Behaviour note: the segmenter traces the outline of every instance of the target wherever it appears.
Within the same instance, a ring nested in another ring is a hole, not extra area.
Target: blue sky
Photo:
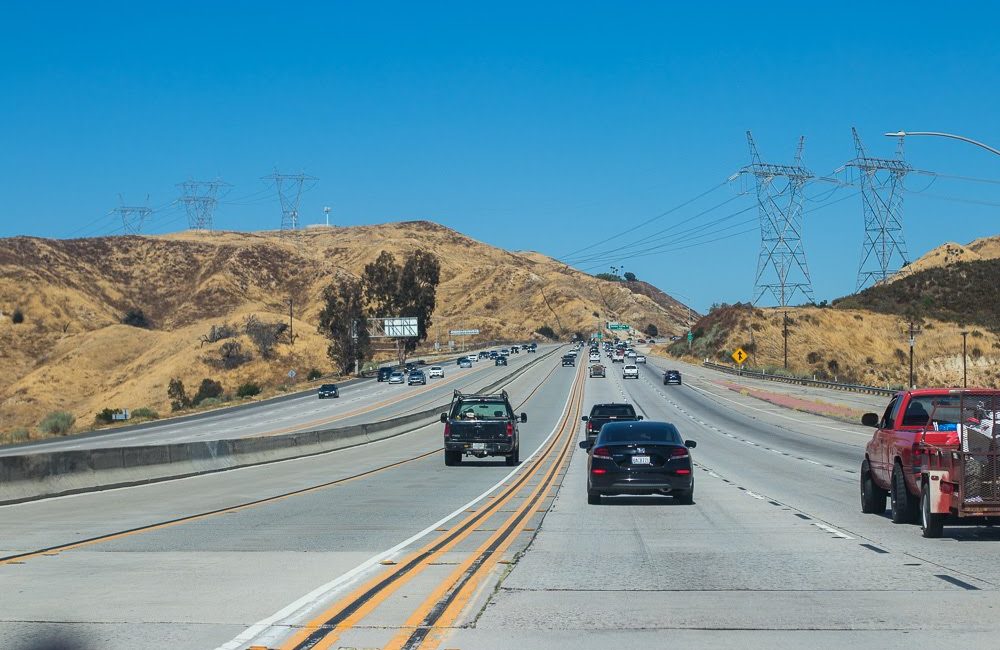
[[[261,230],[281,224],[277,200],[260,178],[274,171],[305,172],[320,179],[301,199],[302,222],[321,223],[325,204],[340,226],[428,218],[505,249],[534,249],[558,258],[605,240],[723,183],[749,160],[744,131],[752,129],[764,159],[790,164],[798,135],[806,135],[805,165],[825,176],[854,156],[850,127],[857,126],[872,155],[891,157],[894,143],[880,134],[899,129],[957,132],[1000,147],[1000,52],[996,39],[1000,10],[992,3],[842,3],[812,8],[803,3],[516,3],[184,3],[25,3],[6,3],[0,31],[0,175],[3,185],[0,236],[66,237],[111,234],[121,225],[106,215],[119,200],[161,208],[143,231],[166,232],[186,227],[175,185],[183,180],[221,178],[233,186],[214,217],[217,229]],[[617,253],[580,266],[596,272],[619,264],[703,311],[715,302],[750,299],[759,241],[755,232],[722,238],[755,227],[752,222],[697,239],[679,237],[664,253],[635,257]],[[905,235],[912,259],[946,240],[963,242],[1000,232],[1000,184],[918,175],[907,180]],[[817,301],[853,291],[863,234],[861,201],[850,187],[809,186],[804,241]],[[1000,157],[959,142],[915,137],[907,141],[907,159],[915,168],[951,175],[1000,180]],[[696,226],[754,205],[733,183],[612,242],[631,243],[686,220]],[[752,210],[723,223],[736,224],[756,216]]]

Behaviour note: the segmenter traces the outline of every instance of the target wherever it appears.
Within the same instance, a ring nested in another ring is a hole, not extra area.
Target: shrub
[[[12,322],[15,324],[19,324],[23,323],[25,318],[23,312],[17,307],[12,314]]]
[[[140,328],[148,328],[151,326],[149,321],[145,316],[142,310],[138,309],[130,309],[121,320],[121,323],[127,325]]]
[[[896,359],[900,363],[905,363],[908,358],[907,352],[902,349],[896,347],[893,352]]]
[[[122,413],[121,409],[105,408],[95,416],[95,423],[111,424],[115,421],[114,416],[115,414]]]
[[[593,311],[592,314],[593,317],[595,318],[599,318],[599,314],[597,311]]]
[[[197,392],[192,401],[193,405],[199,405],[206,399],[219,397],[223,392],[223,388],[220,382],[205,377],[202,381]]]
[[[191,402],[187,395],[183,383],[180,379],[172,378],[168,385],[168,397],[171,401],[171,407],[172,411],[177,411],[190,406]]]
[[[198,405],[203,407],[214,406],[223,403],[224,400],[219,397],[208,397],[198,402]]]
[[[319,369],[313,368],[307,373],[307,380],[312,381],[316,380],[322,377],[322,373]]]
[[[273,350],[283,334],[288,328],[288,323],[266,323],[262,321],[255,315],[251,315],[246,318],[243,328],[244,332],[251,340],[257,348],[261,356],[266,359],[270,359],[273,354]]]
[[[823,359],[823,353],[815,351],[812,351],[807,354],[806,359],[808,363],[813,364],[817,363]]]
[[[248,382],[239,386],[236,393],[237,397],[244,398],[251,397],[259,394],[263,390],[259,384],[252,382]]]
[[[862,321],[864,320],[862,315],[858,314],[854,314],[853,317],[854,319],[858,321]]]
[[[982,350],[978,347],[973,347],[970,352],[970,356],[974,359],[978,359],[983,355]]]
[[[159,419],[159,415],[158,412],[148,407],[142,407],[131,412],[132,419],[151,419],[149,420]]]
[[[630,272],[625,272],[624,275],[624,279],[628,282],[635,282],[637,278],[636,277],[634,273]]]
[[[219,360],[212,364],[227,370],[235,368],[248,362],[252,359],[252,355],[248,352],[244,351],[240,342],[236,341],[228,341],[219,348]]]
[[[983,333],[979,330],[971,330],[970,335],[974,338],[981,338],[983,337]]]
[[[238,335],[238,331],[233,325],[226,323],[211,326],[209,333],[200,337],[201,344],[214,343],[224,339],[232,338]]]
[[[0,440],[4,440],[8,444],[16,444],[28,441],[30,437],[28,430],[21,428],[5,434],[0,434]]]
[[[653,337],[658,337],[659,335],[658,329],[655,324],[649,323],[646,327],[644,331],[648,336]]]
[[[836,359],[832,359],[827,362],[827,367],[831,373],[835,375],[838,374],[839,368],[839,364]]]
[[[554,331],[551,327],[547,325],[543,325],[536,330],[537,333],[551,340],[558,340],[558,337]]]
[[[75,422],[75,417],[70,413],[63,411],[54,411],[45,416],[39,425],[39,429],[44,433],[56,435],[62,435],[68,433],[72,428]]]

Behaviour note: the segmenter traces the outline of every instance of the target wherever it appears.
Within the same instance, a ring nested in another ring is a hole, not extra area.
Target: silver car
[[[388,380],[388,384],[403,384],[405,381],[405,376],[403,372],[399,371],[393,371]]]

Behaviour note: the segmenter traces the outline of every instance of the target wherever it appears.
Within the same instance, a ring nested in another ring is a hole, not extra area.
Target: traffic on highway
[[[57,630],[86,648],[466,648],[749,647],[753,648],[836,647],[860,643],[888,648],[919,646],[961,638],[967,647],[993,647],[994,634],[981,623],[1000,580],[1000,567],[983,559],[1000,536],[987,520],[932,520],[942,540],[924,540],[916,505],[886,506],[885,460],[870,466],[873,423],[832,419],[764,402],[728,385],[718,372],[634,350],[593,348],[582,345],[543,347],[538,355],[507,355],[510,367],[479,359],[442,364],[444,377],[427,377],[427,388],[372,381],[341,387],[337,398],[318,399],[315,393],[259,409],[256,428],[240,429],[256,414],[237,411],[190,424],[198,430],[260,435],[326,418],[382,418],[440,402],[440,412],[399,435],[322,453],[169,481],[0,505],[0,580],[5,594],[0,631],[0,647],[22,648],[44,631]],[[944,438],[926,441],[939,449],[958,441],[962,400],[955,396],[948,418],[932,410],[898,427],[938,425]],[[942,475],[937,457],[923,452],[924,477],[964,490],[968,481]],[[772,384],[770,390],[837,400],[837,393]],[[975,477],[982,497],[997,478],[985,464]],[[884,397],[847,395],[874,412]],[[930,611],[949,611],[950,630],[927,618]],[[301,419],[281,424],[271,409],[284,413]],[[611,356],[605,375],[588,370]],[[163,424],[165,431],[183,431],[186,426]],[[880,431],[891,432],[895,423],[880,422]]]

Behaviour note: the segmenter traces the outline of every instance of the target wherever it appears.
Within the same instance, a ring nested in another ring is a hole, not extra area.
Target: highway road
[[[448,401],[454,389],[473,392],[503,377],[553,349],[554,345],[542,345],[538,353],[510,355],[509,366],[495,366],[492,360],[478,360],[471,369],[460,369],[453,360],[443,365],[445,378],[428,379],[428,385],[400,385],[368,379],[343,387],[339,398],[318,400],[314,390],[297,397],[279,401],[268,401],[235,411],[224,409],[195,419],[165,420],[122,431],[110,430],[25,444],[0,447],[0,455],[8,455],[141,445],[150,445],[282,434],[384,420],[423,410]]]
[[[656,366],[641,368],[641,379],[624,381],[617,363],[605,379],[587,379],[583,368],[561,368],[554,357],[523,373],[508,389],[517,409],[530,415],[522,430],[522,464],[513,471],[501,462],[475,461],[446,469],[440,450],[440,423],[382,442],[300,459],[175,481],[0,507],[0,647],[20,648],[44,634],[63,634],[86,648],[371,648],[644,648],[684,646],[698,648],[909,648],[945,644],[976,648],[998,647],[1000,627],[993,617],[1000,577],[1000,530],[986,527],[946,528],[942,540],[923,540],[918,527],[859,512],[857,473],[868,431],[862,427],[783,409],[720,387],[707,378],[688,377],[684,386],[663,386]],[[593,402],[631,400],[647,418],[672,421],[697,444],[695,505],[675,505],[669,497],[613,497],[594,507],[585,501],[585,453],[574,446],[582,436],[579,417]]]

